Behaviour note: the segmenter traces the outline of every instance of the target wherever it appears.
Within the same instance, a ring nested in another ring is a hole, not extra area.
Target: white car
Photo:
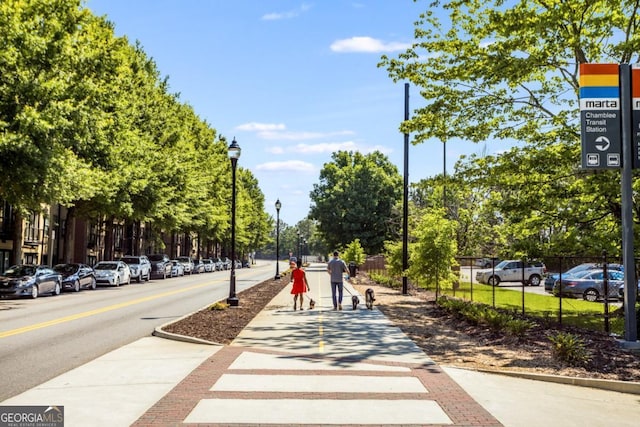
[[[112,286],[119,286],[122,284],[131,284],[131,272],[129,267],[124,261],[102,261],[93,266],[97,284],[104,284]]]
[[[151,277],[151,264],[149,260],[146,255],[136,256],[132,256],[128,255],[121,258],[120,260],[128,264],[131,271],[131,278],[135,280],[139,283],[145,281],[149,281]]]

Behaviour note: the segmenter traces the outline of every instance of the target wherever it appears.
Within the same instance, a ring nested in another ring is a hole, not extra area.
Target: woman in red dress
[[[290,267],[292,268],[291,279],[292,277],[292,288],[291,292],[294,296],[294,311],[297,310],[297,300],[299,295],[300,303],[300,310],[303,310],[303,297],[304,293],[310,290],[307,280],[305,271],[301,268],[302,266],[302,261],[298,259],[297,264],[293,262],[290,263]]]

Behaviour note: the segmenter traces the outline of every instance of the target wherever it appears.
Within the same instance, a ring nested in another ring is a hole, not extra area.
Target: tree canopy
[[[424,104],[400,128],[412,134],[414,143],[503,141],[508,144],[502,153],[464,157],[458,162],[454,176],[422,183],[422,195],[429,194],[426,187],[441,188],[445,185],[451,193],[446,205],[447,218],[458,218],[458,248],[467,255],[491,252],[536,256],[564,253],[600,253],[602,249],[617,251],[620,247],[620,171],[600,171],[588,173],[580,169],[580,134],[578,100],[580,63],[618,63],[637,62],[640,45],[638,3],[634,1],[585,0],[555,1],[522,0],[513,2],[479,0],[469,2],[433,1],[415,23],[415,41],[412,47],[395,58],[383,56],[379,65],[386,68],[394,81],[406,80],[419,89]],[[489,240],[476,234],[476,242],[462,241],[469,236],[460,232],[474,227],[484,231]]]
[[[73,215],[106,221],[107,226],[115,221],[146,221],[156,229],[171,232],[197,233],[205,240],[224,241],[230,219],[230,168],[225,143],[210,125],[198,117],[194,110],[169,91],[168,78],[161,78],[156,65],[137,44],[132,45],[125,37],[116,37],[111,23],[83,8],[81,0],[7,0],[0,3],[0,130],[0,196],[20,212],[40,210],[42,206],[57,203],[73,210]],[[244,251],[257,248],[267,240],[268,219],[264,212],[264,197],[250,171],[243,169],[239,189],[239,248]]]
[[[378,253],[383,249],[385,240],[395,237],[398,231],[396,227],[398,223],[394,207],[402,197],[402,179],[396,167],[381,153],[377,151],[369,154],[354,152],[339,151],[332,154],[332,161],[324,165],[320,173],[319,184],[314,184],[310,197],[312,202],[310,217],[318,221],[317,230],[329,247],[338,248],[358,239],[366,252],[372,254]]]

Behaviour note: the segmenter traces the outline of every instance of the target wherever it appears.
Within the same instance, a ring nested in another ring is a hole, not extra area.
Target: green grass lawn
[[[560,321],[565,324],[593,330],[605,331],[605,322],[604,318],[605,310],[603,302],[590,302],[582,300],[569,298],[562,298],[525,292],[520,289],[508,289],[475,283],[472,290],[470,283],[461,283],[455,292],[451,289],[442,289],[441,293],[445,295],[452,295],[459,298],[510,310],[519,313],[523,312],[527,315],[555,321]],[[624,335],[624,317],[618,313],[621,311],[617,306],[609,304],[610,333]]]

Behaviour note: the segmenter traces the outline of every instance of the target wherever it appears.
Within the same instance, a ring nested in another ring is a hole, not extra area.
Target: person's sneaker
[[[342,310],[342,306],[340,303],[338,306],[338,310]]]
[[[335,305],[333,308],[333,311],[336,311],[337,309],[337,308]]]

